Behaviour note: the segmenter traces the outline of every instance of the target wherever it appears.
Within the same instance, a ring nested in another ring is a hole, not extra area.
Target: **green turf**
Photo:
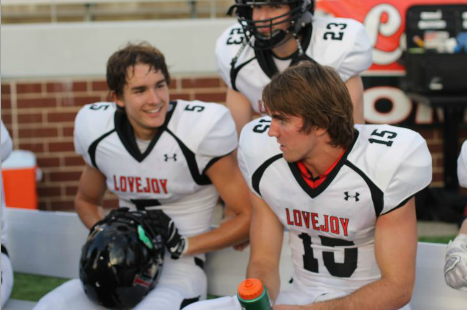
[[[32,301],[37,301],[43,296],[55,288],[68,280],[67,279],[52,277],[34,275],[19,273],[14,273],[14,284],[11,296],[10,298],[15,299],[25,300]]]
[[[440,243],[447,244],[449,241],[454,239],[455,238],[454,234],[453,236],[446,236],[428,237],[420,237],[419,236],[418,241],[425,242],[436,243]]]

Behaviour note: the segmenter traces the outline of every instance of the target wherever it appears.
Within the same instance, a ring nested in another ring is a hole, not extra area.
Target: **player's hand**
[[[90,229],[90,232],[94,231],[95,227],[102,224],[107,218],[116,217],[117,217],[122,214],[125,213],[129,212],[129,208],[125,207],[121,207],[123,208],[119,208],[113,209],[111,210],[108,215],[105,216],[94,224]]]
[[[155,231],[155,232],[160,234],[165,241],[168,250],[171,254],[172,259],[177,259],[181,257],[186,251],[188,247],[188,239],[180,235],[176,226],[173,220],[166,214],[160,210],[152,210],[148,211],[147,210],[148,220],[151,226]]]
[[[467,291],[467,235],[463,234],[459,234],[454,240],[449,243],[446,254],[444,270],[446,283],[451,287],[463,291]]]
[[[248,247],[250,243],[249,240],[247,241],[245,241],[239,244],[233,246],[233,249],[237,251],[242,251],[247,247]]]
[[[117,215],[121,214],[125,213],[130,212],[128,207],[117,207],[119,208],[112,209],[106,217],[119,216]]]

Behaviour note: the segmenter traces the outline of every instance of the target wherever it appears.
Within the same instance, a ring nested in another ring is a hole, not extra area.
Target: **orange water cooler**
[[[36,187],[36,181],[38,178],[38,171],[35,154],[33,152],[22,150],[13,150],[9,157],[3,162],[1,168],[5,197],[6,206],[9,207],[31,209],[38,209],[38,202]]]

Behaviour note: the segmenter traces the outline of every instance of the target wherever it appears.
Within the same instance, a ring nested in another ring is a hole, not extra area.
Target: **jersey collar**
[[[320,182],[314,188],[310,186],[309,181],[311,180],[305,180],[303,174],[303,170],[300,169],[300,164],[296,162],[288,163],[290,169],[294,177],[300,186],[311,198],[315,198],[325,190],[332,182],[337,175],[341,168],[345,163],[358,138],[359,134],[358,130],[354,130],[355,133],[353,142],[341,156],[339,160],[331,166],[325,174],[326,177]],[[303,166],[306,172],[308,170]]]
[[[152,139],[144,153],[141,153],[140,149],[138,148],[136,140],[133,129],[127,117],[126,113],[123,113],[117,110],[114,115],[115,129],[117,133],[120,140],[125,148],[129,153],[136,161],[141,162],[149,155],[162,134],[165,130],[170,120],[177,105],[177,101],[170,101],[168,109],[164,123],[158,130],[156,134]]]
[[[322,174],[318,175],[317,177],[313,177],[312,173],[308,170],[304,163],[301,161],[296,162],[298,169],[299,169],[302,176],[307,183],[311,188],[315,188],[317,187],[324,182],[327,177],[333,170],[340,161],[342,157],[346,152],[346,150],[344,150],[334,163]]]

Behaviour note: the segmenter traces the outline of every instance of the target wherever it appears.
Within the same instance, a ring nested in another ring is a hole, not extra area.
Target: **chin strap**
[[[235,68],[235,65],[238,60],[239,57],[245,48],[249,43],[249,40],[246,35],[244,35],[244,39],[245,39],[242,43],[241,47],[239,49],[234,58],[232,58],[231,63],[231,67],[232,69]]]
[[[298,36],[296,32],[294,30],[292,33],[297,45],[298,53],[298,57],[300,57],[304,55],[303,47],[302,46]]]
[[[231,61],[230,78],[231,82],[231,86],[233,90],[238,91],[237,87],[236,86],[236,78],[240,69],[246,65],[254,59],[254,57],[251,59],[245,62],[236,68],[237,67],[235,67],[239,57],[247,45],[249,45],[249,39],[245,34],[244,36],[244,41],[243,41],[241,46],[235,56]]]

